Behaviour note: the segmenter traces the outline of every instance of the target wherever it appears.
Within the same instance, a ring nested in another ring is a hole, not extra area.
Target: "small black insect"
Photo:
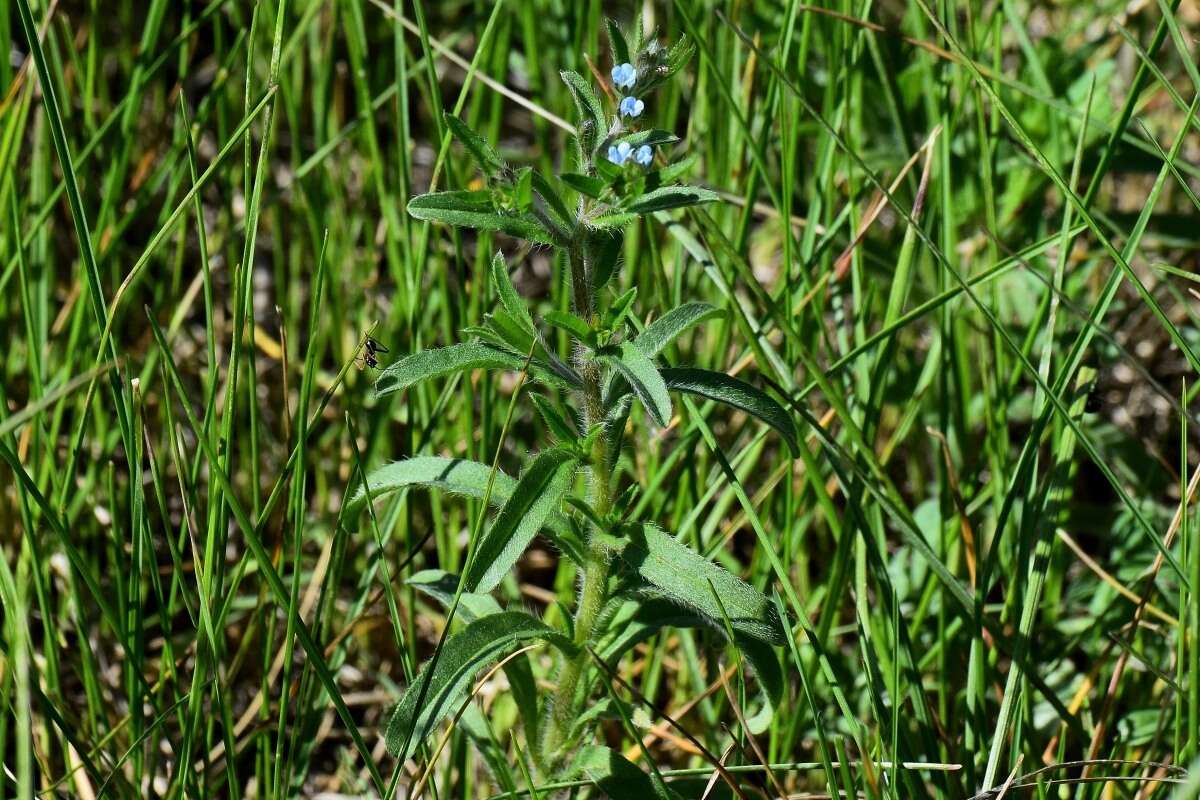
[[[389,349],[371,337],[367,337],[365,344],[365,349],[368,354],[373,356],[378,353],[388,353]]]
[[[363,366],[367,368],[378,368],[379,364],[376,354],[389,352],[389,349],[371,337],[367,337],[364,344],[364,351],[360,356]]]

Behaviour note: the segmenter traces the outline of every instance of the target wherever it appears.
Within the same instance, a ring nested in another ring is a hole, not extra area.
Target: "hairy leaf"
[[[581,748],[572,763],[572,772],[590,780],[611,800],[629,800],[633,798],[663,800],[679,800],[680,796],[649,774],[643,771],[619,753],[605,746],[591,745]]]
[[[664,596],[702,615],[720,627],[724,616],[713,595],[715,590],[735,631],[771,644],[783,644],[783,637],[780,622],[773,606],[761,592],[689,548],[654,525],[642,524],[627,527],[628,542],[618,553],[621,563]]]
[[[648,325],[636,339],[635,344],[648,356],[652,358],[657,355],[677,337],[691,328],[708,319],[722,316],[721,310],[709,304],[700,302],[688,302],[673,309],[663,316]]]
[[[623,32],[615,21],[606,17],[605,22],[614,64],[619,64],[631,62],[630,51],[628,44]]]
[[[558,310],[553,310],[542,316],[545,322],[570,334],[581,342],[588,342],[592,337],[593,332],[586,322],[570,312]]]
[[[666,384],[652,360],[632,342],[626,341],[613,348],[606,348],[603,352],[604,360],[614,366],[630,385],[656,424],[665,427],[670,421],[672,414],[672,407]]]
[[[445,120],[452,133],[466,148],[478,165],[483,173],[489,177],[494,177],[507,171],[508,167],[506,163],[485,139],[480,136],[458,117],[449,113],[445,113]]]
[[[672,185],[655,189],[642,195],[626,206],[627,210],[632,213],[642,214],[717,201],[720,196],[709,190],[697,187]]]
[[[492,263],[492,277],[501,301],[510,316],[531,334],[536,329],[526,304],[517,292],[512,283],[502,252],[497,251]]]
[[[555,185],[546,177],[535,169],[532,173],[532,183],[534,191],[544,202],[556,221],[565,228],[573,227],[574,221],[573,215],[568,209]]]
[[[798,435],[792,418],[776,401],[754,386],[722,373],[694,368],[671,368],[662,370],[662,377],[670,389],[689,393],[732,406],[746,412],[766,423],[781,434],[794,455],[799,449]]]
[[[607,183],[600,178],[573,173],[565,173],[560,177],[563,182],[576,191],[594,199],[599,198],[607,187]]]
[[[440,722],[455,713],[467,698],[471,682],[478,673],[493,662],[530,641],[546,641],[568,652],[574,648],[565,637],[529,615],[521,612],[502,612],[477,619],[447,640],[431,673],[424,667],[408,688],[392,714],[386,729],[386,742],[388,750],[402,761],[410,757]]]
[[[594,290],[598,291],[608,283],[615,271],[620,257],[624,239],[623,231],[617,229],[602,231],[590,231],[588,235],[594,259],[592,267],[592,282]]]
[[[485,592],[492,590],[512,567],[551,514],[556,512],[574,474],[575,456],[565,449],[556,448],[540,453],[517,481],[510,496],[477,544],[463,583],[467,590]]]
[[[529,660],[523,655],[505,662],[504,670],[521,717],[528,741],[537,741],[538,729],[538,699],[536,685]],[[459,582],[459,576],[439,569],[427,569],[413,575],[405,582],[410,586],[433,598],[446,608],[451,607]],[[490,595],[464,591],[460,596],[458,611],[464,621],[470,623],[479,618],[502,613],[501,605]]]
[[[447,609],[452,604],[459,582],[459,576],[441,569],[425,569],[414,574],[405,581],[405,584],[434,599]],[[460,595],[458,613],[464,621],[468,623],[480,618],[502,612],[500,605],[492,595],[465,591]]]
[[[574,71],[566,70],[559,73],[562,79],[571,91],[575,101],[582,120],[591,120],[597,133],[606,130],[605,115],[603,107],[588,81]]]
[[[492,470],[489,466],[468,460],[429,456],[417,456],[407,459],[390,463],[373,470],[366,479],[371,498],[375,501],[401,490],[412,487],[437,489],[480,500],[484,497]],[[581,563],[582,548],[578,537],[566,517],[556,511],[547,515],[542,524],[554,542],[576,562]],[[504,472],[497,470],[489,499],[490,504],[496,507],[503,506],[511,497],[518,482]],[[348,502],[343,514],[349,529],[354,530],[360,513],[367,500],[367,491],[361,486]]]
[[[518,371],[525,367],[525,357],[484,343],[461,343],[443,347],[416,352],[390,365],[382,371],[376,383],[376,391],[380,396],[408,388],[422,381],[476,368],[489,369],[504,369]]]
[[[531,399],[540,415],[556,438],[565,443],[575,442],[579,437],[579,432],[575,426],[563,416],[555,406],[546,398],[537,394],[530,394]]]
[[[489,191],[477,191],[455,190],[421,195],[412,199],[407,206],[408,212],[416,219],[443,222],[452,225],[505,233],[512,236],[543,244],[554,244],[554,236],[534,217],[527,213],[515,213],[496,209]]]
[[[655,129],[650,129],[637,132],[621,137],[619,141],[623,141],[635,148],[644,145],[657,146],[673,144],[679,141],[679,137],[668,131]]]

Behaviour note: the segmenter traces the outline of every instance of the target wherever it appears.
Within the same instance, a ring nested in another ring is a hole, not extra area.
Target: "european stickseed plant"
[[[579,73],[561,73],[575,98],[579,116],[574,152],[557,178],[509,166],[487,142],[452,115],[447,126],[478,164],[486,189],[429,193],[411,200],[407,210],[419,219],[507,234],[557,249],[568,267],[572,311],[536,314],[514,289],[504,257],[497,252],[490,273],[499,305],[460,343],[412,354],[387,368],[376,383],[380,395],[404,390],[420,382],[475,369],[511,370],[540,385],[539,393],[526,393],[547,429],[547,442],[516,479],[481,463],[442,457],[414,457],[376,469],[354,498],[351,510],[407,487],[427,487],[479,499],[499,510],[483,531],[473,531],[462,575],[427,569],[407,582],[448,607],[447,636],[408,686],[386,729],[388,749],[402,759],[434,751],[439,725],[461,713],[476,714],[467,693],[482,670],[527,644],[540,641],[556,650],[556,669],[545,676],[555,689],[542,697],[526,653],[506,662],[503,667],[522,718],[524,749],[543,778],[585,778],[613,797],[671,797],[666,784],[595,741],[594,728],[604,718],[629,718],[632,712],[609,674],[625,652],[665,626],[710,627],[731,641],[755,675],[760,697],[749,726],[759,731],[768,723],[784,682],[773,646],[783,644],[783,628],[774,606],[765,595],[687,547],[666,531],[632,514],[638,487],[618,468],[623,447],[648,447],[632,419],[644,419],[649,427],[666,427],[673,417],[673,391],[733,406],[774,428],[794,451],[797,437],[789,414],[763,391],[723,373],[664,364],[661,353],[680,334],[720,313],[714,306],[691,301],[641,323],[636,288],[617,289],[624,227],[641,217],[665,218],[666,212],[717,200],[715,193],[676,182],[692,164],[669,161],[674,134],[643,125],[652,114],[652,91],[684,67],[693,50],[685,40],[668,48],[636,31],[631,40],[609,22],[613,62],[611,85],[598,94]],[[573,619],[556,628],[522,610],[504,610],[490,594],[539,532],[575,563],[581,576]],[[560,354],[550,345],[550,328],[565,331],[573,346]]]

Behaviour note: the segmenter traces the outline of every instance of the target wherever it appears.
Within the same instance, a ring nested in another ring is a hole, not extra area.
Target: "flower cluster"
[[[649,166],[653,161],[654,154],[651,146],[643,145],[635,149],[625,141],[609,146],[607,156],[609,161],[619,166],[623,166],[632,158],[634,162],[644,167]],[[616,65],[610,73],[615,87],[627,90],[632,89],[637,81],[637,69],[629,62]],[[632,95],[626,95],[619,101],[618,108],[620,117],[634,119],[640,117],[646,107],[643,100]]]
[[[619,166],[623,165],[632,157],[637,164],[648,167],[653,161],[653,152],[651,146],[643,145],[634,150],[628,142],[621,142],[609,147],[607,158],[613,163]]]

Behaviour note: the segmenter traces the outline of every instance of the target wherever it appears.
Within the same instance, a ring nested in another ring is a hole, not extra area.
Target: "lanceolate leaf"
[[[605,22],[613,58],[613,63],[616,64],[631,62],[629,47],[625,37],[620,28],[614,20],[606,17]]]
[[[540,415],[556,438],[565,444],[574,443],[580,435],[576,427],[562,415],[550,400],[538,394],[530,394],[531,399]]]
[[[438,221],[453,225],[483,230],[497,231],[534,242],[549,244],[554,243],[554,236],[530,214],[502,211],[495,208],[489,191],[475,191],[455,190],[421,195],[412,199],[407,206],[408,212],[416,219]]]
[[[742,410],[768,424],[782,435],[793,454],[799,451],[798,437],[792,418],[778,403],[756,387],[723,373],[693,368],[671,368],[660,371],[664,380],[671,390],[685,392],[723,403]]]
[[[536,684],[529,661],[525,655],[507,661],[503,668],[519,711],[528,741],[536,742],[538,733],[538,708]],[[412,576],[405,582],[410,586],[437,600],[443,607],[450,608],[460,580],[458,576],[440,569],[422,570]],[[484,617],[502,613],[500,605],[491,595],[467,592],[460,594],[458,613],[463,620],[469,623]]]
[[[540,453],[517,481],[512,493],[478,543],[465,576],[464,587],[470,591],[487,592],[494,588],[512,567],[549,516],[557,510],[574,474],[575,456],[565,449],[556,448]]]
[[[439,604],[447,608],[452,604],[460,578],[456,575],[441,569],[428,569],[417,572],[406,580],[405,584],[437,600]],[[468,623],[480,618],[502,612],[500,605],[491,595],[463,591],[459,599],[458,613],[463,621]]]
[[[656,593],[700,614],[717,626],[723,625],[723,614],[713,595],[718,595],[735,632],[772,644],[782,644],[784,640],[781,625],[773,606],[761,592],[689,548],[653,524],[628,526],[628,542],[618,555],[624,565],[653,588]]]
[[[665,186],[642,195],[632,202],[626,207],[629,212],[640,214],[646,214],[658,211],[713,202],[720,198],[712,191],[703,188],[683,186]]]
[[[472,369],[503,369],[519,371],[525,367],[525,357],[488,344],[480,343],[462,343],[440,348],[420,351],[395,362],[382,371],[376,383],[376,391],[380,396],[405,389],[425,380]],[[558,376],[550,374],[536,362],[531,360],[529,372],[539,378],[559,383]]]
[[[615,352],[605,351],[604,356],[606,361],[614,366],[630,385],[654,421],[660,426],[667,426],[672,415],[671,401],[664,381],[653,361],[632,342],[626,341],[614,348]]]
[[[376,501],[398,491],[412,487],[437,489],[480,500],[484,497],[491,474],[490,466],[468,460],[429,456],[419,456],[384,465],[371,472],[367,479],[371,499]],[[557,511],[552,511],[543,520],[543,528],[560,548],[578,563],[582,563],[582,547],[567,518]],[[497,508],[507,503],[514,491],[517,480],[497,469],[489,498],[489,503]],[[343,515],[350,530],[355,530],[359,516],[367,499],[367,492],[361,486],[348,502]]]
[[[607,187],[607,183],[599,178],[573,173],[566,173],[561,176],[562,181],[576,191],[587,196],[594,198],[599,198]]]
[[[502,252],[497,251],[492,263],[492,277],[501,301],[510,316],[519,323],[531,334],[535,331],[534,323],[526,305],[513,285]]]
[[[668,131],[653,129],[636,132],[620,138],[620,141],[627,142],[630,146],[635,148],[642,145],[657,146],[668,144],[672,144],[679,141],[678,137]]]
[[[605,746],[590,745],[581,748],[572,764],[572,771],[594,783],[610,800],[624,800],[632,798],[662,800],[679,800],[679,795],[639,768],[619,753]]]
[[[463,144],[485,174],[490,177],[504,173],[508,168],[505,162],[486,140],[481,137],[456,116],[448,113],[444,116],[448,126],[455,137]]]
[[[635,344],[648,356],[652,358],[657,355],[677,337],[691,328],[708,319],[721,316],[721,310],[706,303],[698,302],[688,302],[672,310],[647,326],[635,340]]]
[[[386,732],[386,743],[389,751],[402,761],[410,757],[441,721],[454,714],[466,699],[474,677],[493,662],[530,641],[546,641],[568,652],[573,646],[565,637],[527,614],[519,612],[502,612],[477,619],[446,641],[431,673],[423,668],[408,688],[390,718]]]
[[[574,220],[573,216],[562,199],[555,185],[535,169],[532,173],[532,183],[534,191],[545,203],[557,222],[565,228],[572,227]]]
[[[595,261],[592,270],[592,281],[594,290],[599,291],[610,279],[614,273],[619,260],[624,240],[623,230],[617,229],[605,231],[589,231],[589,238]]]
[[[560,76],[570,89],[576,102],[581,118],[593,121],[595,132],[601,132],[607,129],[603,107],[587,80],[577,73],[569,70],[560,72]]]

